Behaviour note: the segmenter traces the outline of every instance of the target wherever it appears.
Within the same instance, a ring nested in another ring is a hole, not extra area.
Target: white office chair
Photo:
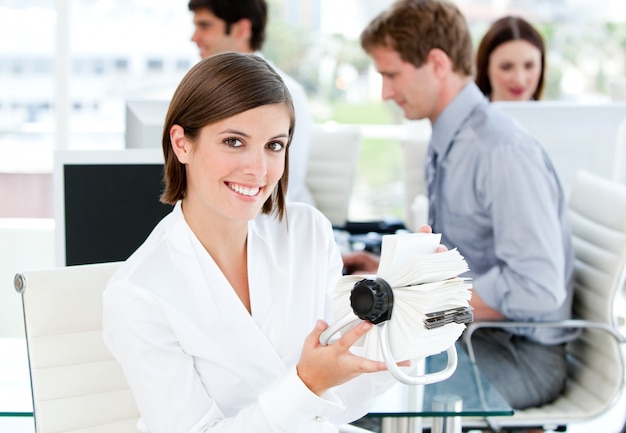
[[[315,201],[317,207],[331,222],[335,226],[343,226],[348,218],[349,203],[355,180],[361,141],[361,134],[357,127],[349,126],[335,126],[331,128],[320,125],[314,125],[308,160],[306,181]]]
[[[32,385],[34,414],[37,433],[53,433],[74,431],[84,433],[113,433],[136,432],[135,426],[139,415],[121,369],[104,344],[101,331],[102,315],[102,292],[119,263],[94,264],[25,272],[15,276],[15,288],[22,296],[27,343]]]
[[[618,129],[616,136],[616,143],[614,165],[614,180],[621,183],[626,184],[626,117],[621,123]]]
[[[471,359],[474,355],[471,340],[473,333],[479,328],[490,327],[540,326],[578,328],[583,330],[581,336],[567,345],[569,366],[567,383],[564,391],[554,402],[539,407],[516,411],[513,417],[489,418],[486,423],[495,431],[512,427],[534,427],[553,429],[578,421],[589,421],[607,412],[613,406],[624,391],[625,382],[624,345],[626,341],[619,328],[624,326],[626,311],[624,305],[623,290],[626,279],[626,186],[599,177],[586,172],[577,172],[568,205],[575,253],[575,275],[574,320],[553,323],[475,322],[469,325],[464,336]],[[463,419],[464,426],[481,424],[477,419]]]
[[[137,433],[136,424],[139,418],[139,413],[120,366],[107,349],[102,338],[102,293],[110,277],[122,262],[115,262],[26,271],[15,276],[15,288],[22,296],[32,388],[35,424],[37,433],[56,433],[65,432],[88,433]],[[341,433],[368,433],[368,431],[351,425],[340,426]]]

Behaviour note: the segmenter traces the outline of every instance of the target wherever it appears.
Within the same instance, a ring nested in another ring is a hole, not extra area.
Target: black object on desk
[[[346,233],[349,240],[349,250],[364,250],[380,256],[381,251],[382,237],[387,234],[394,234],[402,230],[407,230],[403,222],[394,218],[388,218],[383,220],[363,221],[348,221],[342,226],[334,226],[333,229],[337,232],[342,232]]]
[[[393,218],[387,218],[382,220],[362,221],[348,221],[342,226],[335,228],[347,231],[348,232],[353,235],[366,234],[372,232],[382,234],[393,234],[400,230],[406,230],[404,223],[400,220]]]

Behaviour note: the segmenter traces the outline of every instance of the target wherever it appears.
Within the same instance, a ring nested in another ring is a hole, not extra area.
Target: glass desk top
[[[471,416],[485,417],[500,416],[510,416],[514,412],[512,408],[482,374],[471,360],[461,345],[457,343],[458,364],[455,373],[447,380],[432,384],[422,386],[398,384],[379,397],[366,417],[426,417]],[[443,369],[447,361],[446,352],[427,358],[423,367],[426,372],[437,371]]]
[[[457,343],[458,363],[456,371],[449,379],[439,383],[422,386],[414,386],[397,384],[379,398],[366,417],[378,417],[399,420],[404,417],[413,417],[504,416],[513,415],[513,410],[473,364],[461,346]],[[30,423],[15,431],[31,433],[35,431],[32,422],[33,413],[26,343],[23,338],[0,338],[0,429],[12,419],[21,419]],[[427,372],[439,370],[447,363],[447,355],[444,353],[427,359],[423,367]],[[453,402],[456,409],[446,409],[446,403]],[[399,432],[395,425],[390,431]]]

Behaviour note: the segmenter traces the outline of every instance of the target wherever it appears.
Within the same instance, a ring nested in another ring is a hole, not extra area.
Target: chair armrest
[[[539,328],[567,328],[590,329],[598,329],[606,332],[614,338],[618,343],[622,344],[626,343],[626,338],[615,328],[605,323],[579,319],[566,320],[549,322],[530,322],[508,321],[479,321],[468,324],[463,336],[463,341],[466,346],[468,354],[472,362],[475,362],[474,350],[471,341],[474,332],[480,328],[499,328],[503,329],[510,328],[526,327]]]

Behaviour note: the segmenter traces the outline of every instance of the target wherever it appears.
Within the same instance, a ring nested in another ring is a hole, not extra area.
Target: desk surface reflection
[[[479,417],[508,416],[513,415],[513,409],[487,380],[474,363],[472,363],[462,345],[457,342],[458,365],[454,374],[448,380],[423,386],[404,385],[399,383],[379,398],[371,409],[367,417],[372,418],[381,417],[387,419],[383,424],[383,433],[390,431],[398,432],[405,431],[415,431],[414,427],[408,428],[406,419],[402,420],[398,418],[415,418],[432,417],[438,420],[447,417],[460,417],[464,416]],[[442,370],[447,361],[447,354],[444,353],[427,358],[424,367],[426,372]],[[435,427],[438,423],[433,421],[433,432]]]

